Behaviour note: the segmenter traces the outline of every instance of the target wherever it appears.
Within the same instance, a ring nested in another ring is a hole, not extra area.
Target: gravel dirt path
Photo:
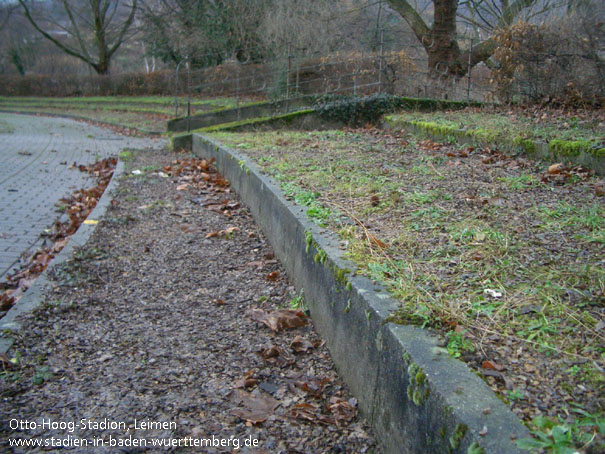
[[[298,311],[282,312],[297,295],[246,208],[217,175],[199,166],[192,175],[193,161],[182,167],[174,162],[187,156],[153,152],[135,152],[110,209],[85,247],[79,250],[68,264],[53,270],[53,284],[42,307],[25,321],[26,328],[2,362],[3,371],[0,380],[0,451],[5,452],[58,452],[61,448],[10,448],[9,439],[88,439],[88,447],[71,448],[73,452],[128,453],[142,452],[347,453],[380,452],[366,422],[356,412],[356,402],[337,375],[328,352],[310,323],[277,331],[269,329],[306,323],[307,319]],[[231,446],[185,447],[183,440],[214,438]],[[123,439],[147,439],[147,447],[108,447],[109,440]],[[181,447],[151,447],[152,439],[181,439]],[[92,447],[91,440],[103,439],[106,447]],[[244,440],[257,440],[257,447],[245,447]]]

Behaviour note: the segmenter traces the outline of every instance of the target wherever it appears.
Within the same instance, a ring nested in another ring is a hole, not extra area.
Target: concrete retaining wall
[[[605,175],[605,157],[601,156],[596,156],[585,152],[581,152],[577,155],[564,155],[551,148],[548,143],[536,141],[531,141],[533,150],[531,152],[522,146],[514,143],[514,141],[505,139],[498,139],[497,143],[478,140],[463,129],[452,131],[452,134],[440,134],[432,132],[409,121],[399,120],[392,121],[387,115],[383,124],[384,129],[403,129],[408,132],[439,141],[449,141],[454,140],[459,143],[475,146],[494,146],[501,150],[516,153],[524,153],[527,157],[535,159],[545,159],[551,161],[550,163],[559,161],[570,162],[577,165],[581,165],[594,170],[599,175]]]
[[[437,339],[421,328],[385,323],[385,319],[398,304],[381,287],[373,285],[368,279],[349,273],[355,267],[344,259],[336,237],[309,221],[303,208],[295,206],[286,200],[276,186],[259,172],[258,167],[240,154],[198,134],[192,136],[192,150],[200,157],[215,158],[218,171],[228,179],[250,209],[297,288],[303,288],[315,326],[326,341],[337,368],[359,402],[360,409],[368,418],[387,453],[440,454],[444,453],[489,454],[510,454],[523,452],[516,448],[512,438],[526,435],[527,431],[521,423],[477,376],[463,363],[450,357],[446,350],[437,345]]]
[[[174,132],[192,130],[214,125],[234,122],[250,118],[267,117],[300,109],[309,106],[312,102],[310,97],[302,97],[294,99],[254,104],[253,104],[234,109],[227,109],[210,112],[189,117],[189,123],[187,117],[177,118],[169,121],[167,125],[167,131]]]

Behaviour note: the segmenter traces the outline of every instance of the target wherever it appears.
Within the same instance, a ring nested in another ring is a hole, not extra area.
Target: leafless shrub
[[[494,55],[499,67],[493,71],[493,79],[499,99],[505,102],[529,100],[534,101],[551,101],[570,104],[596,104],[604,96],[605,72],[605,61],[603,51],[605,43],[603,14],[605,6],[595,3],[592,10],[578,10],[564,17],[539,25],[521,22],[499,33],[496,38],[499,46]]]

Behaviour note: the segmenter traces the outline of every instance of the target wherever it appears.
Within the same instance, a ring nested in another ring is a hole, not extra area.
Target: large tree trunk
[[[428,54],[428,63],[429,73],[434,77],[454,75],[461,76],[466,72],[466,69],[460,61],[460,50],[456,38],[456,19],[458,0],[433,0],[434,6],[434,21],[430,35],[430,42],[425,37],[423,44]]]
[[[426,50],[428,57],[428,66],[429,74],[433,77],[462,77],[467,73],[469,66],[469,50],[461,52],[456,35],[456,19],[458,0],[433,0],[434,6],[434,19],[432,27],[428,27],[423,19],[407,0],[388,0],[389,5],[403,17],[410,26],[418,39]],[[496,44],[493,40],[489,39],[474,46],[470,57],[470,67],[488,59],[492,54]],[[527,3],[535,0],[517,0]]]

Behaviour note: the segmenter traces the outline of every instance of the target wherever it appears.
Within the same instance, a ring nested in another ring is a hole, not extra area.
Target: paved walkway
[[[55,205],[61,198],[69,195],[72,191],[90,186],[94,181],[86,174],[68,167],[74,162],[78,164],[90,164],[105,157],[116,156],[125,148],[143,149],[164,147],[167,143],[162,139],[146,139],[121,136],[109,130],[68,119],[17,115],[0,113],[0,279],[4,278],[11,269],[18,265],[20,257],[39,242],[41,233],[61,216]]]

